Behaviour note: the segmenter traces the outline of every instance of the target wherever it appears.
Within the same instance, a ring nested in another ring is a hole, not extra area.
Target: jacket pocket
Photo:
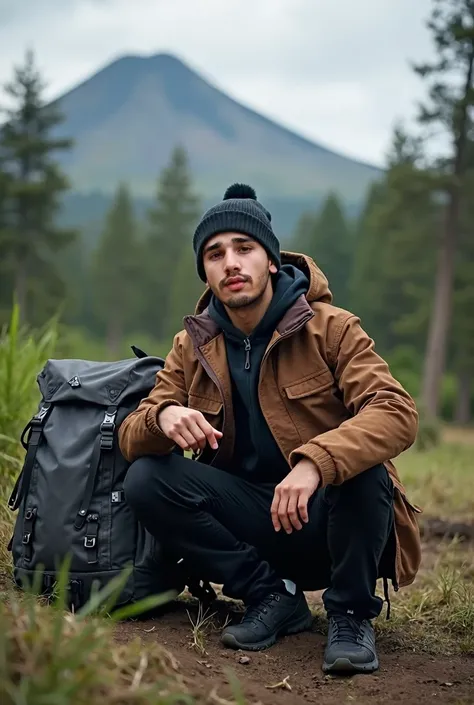
[[[292,400],[302,399],[309,396],[320,393],[330,388],[334,384],[334,379],[330,370],[324,370],[314,374],[309,377],[308,376],[302,379],[284,387],[285,392],[287,397]]]
[[[188,395],[188,407],[199,411],[205,415],[209,415],[214,416],[218,415],[222,410],[223,405],[221,401],[198,396],[196,395]]]

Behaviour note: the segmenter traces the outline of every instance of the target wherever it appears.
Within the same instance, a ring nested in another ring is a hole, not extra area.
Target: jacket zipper
[[[246,356],[245,357],[245,370],[250,370],[250,358],[251,344],[249,338],[247,338],[244,340]]]
[[[225,398],[223,388],[218,377],[198,347],[194,347],[197,357],[213,382],[215,383],[219,391],[223,404],[223,431],[225,427],[226,415],[226,409]],[[260,367],[260,376],[264,362],[273,348],[282,340],[292,335],[302,328],[312,316],[308,316],[296,326],[288,331],[274,342],[265,352]],[[215,461],[220,449],[219,449],[214,456],[209,464],[212,465]],[[192,338],[192,332],[189,330],[185,319],[185,327]],[[259,378],[258,389],[260,386],[260,380]],[[248,356],[250,351],[247,351]],[[280,448],[281,452],[283,453],[282,449]]]
[[[258,395],[258,401],[261,407],[260,396],[260,392],[261,378],[263,366],[271,351],[283,340],[291,336],[295,333],[299,331],[307,322],[313,316],[308,316],[307,318],[291,329],[284,334],[283,334],[269,346],[265,352],[260,365],[258,388],[257,397]],[[274,438],[284,458],[285,458],[284,452],[276,438]],[[268,426],[268,421],[266,420]]]

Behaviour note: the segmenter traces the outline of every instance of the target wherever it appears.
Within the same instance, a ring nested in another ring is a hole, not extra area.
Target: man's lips
[[[234,277],[236,278],[231,278],[226,281],[224,286],[232,291],[237,291],[241,289],[244,285],[246,282],[246,280],[240,277]]]

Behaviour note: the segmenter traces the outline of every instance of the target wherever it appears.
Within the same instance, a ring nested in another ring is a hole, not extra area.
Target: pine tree
[[[6,201],[7,185],[7,176],[0,168],[0,328],[9,321],[11,314],[11,297],[10,270],[6,250],[3,244],[6,240],[7,236],[7,205]]]
[[[4,218],[3,227],[0,231],[0,255],[11,281],[12,287],[20,308],[22,319],[32,319],[29,313],[33,301],[38,309],[38,292],[47,300],[51,298],[56,304],[64,292],[64,285],[54,262],[54,254],[73,239],[74,232],[56,227],[54,221],[59,205],[59,197],[68,187],[67,181],[52,156],[59,150],[70,149],[71,140],[54,138],[51,133],[63,120],[56,106],[46,105],[43,98],[44,84],[35,66],[32,53],[28,52],[23,66],[15,69],[13,80],[5,86],[5,91],[13,102],[13,106],[3,111],[6,115],[6,121],[0,131],[0,170],[4,176]]]
[[[357,249],[352,280],[353,309],[361,318],[363,324],[384,354],[392,352],[398,345],[409,345],[415,350],[423,346],[429,318],[429,308],[434,282],[434,263],[433,254],[436,248],[438,225],[438,209],[432,198],[432,177],[419,164],[420,155],[418,143],[408,138],[401,129],[396,129],[385,178],[372,188],[358,227]]]
[[[199,201],[193,192],[186,151],[181,147],[177,147],[172,153],[170,162],[159,177],[155,206],[150,211],[148,217],[148,236],[146,244],[147,270],[146,278],[152,287],[153,297],[149,299],[145,314],[145,324],[152,335],[162,336],[165,332],[171,306],[171,290],[181,256],[185,249],[191,247],[191,236],[199,214]]]
[[[441,240],[439,244],[435,293],[431,315],[424,367],[422,399],[427,412],[434,416],[438,413],[441,382],[446,363],[446,354],[452,310],[453,292],[455,272],[455,261],[459,238],[462,184],[466,169],[468,135],[471,128],[470,112],[474,103],[474,0],[434,0],[434,7],[428,26],[432,34],[438,58],[433,63],[414,67],[417,73],[429,81],[429,104],[422,107],[419,119],[421,124],[442,127],[447,134],[452,145],[450,157],[437,164],[441,177],[438,187],[443,187],[447,196],[447,204]]]
[[[196,269],[196,262],[194,253],[190,241],[182,254],[176,269],[170,292],[170,299],[169,314],[167,320],[166,331],[167,337],[170,341],[176,333],[183,328],[183,317],[194,313],[198,301],[200,297],[205,290],[205,285],[198,276]]]
[[[292,250],[297,253],[302,253],[309,254],[310,251],[312,238],[315,230],[317,217],[316,213],[311,213],[307,212],[302,214],[297,223],[292,241]]]
[[[352,269],[353,251],[353,245],[351,233],[345,218],[344,212],[337,195],[330,193],[323,205],[314,222],[312,230],[308,228],[308,232],[304,237],[309,237],[305,253],[312,257],[328,278],[330,288],[333,294],[335,306],[348,307],[350,303],[349,298],[349,282]]]
[[[455,416],[456,422],[462,425],[467,425],[471,420],[474,389],[474,236],[474,204],[472,200],[472,195],[474,188],[474,171],[471,166],[464,179],[461,218],[459,251],[456,263],[456,272],[454,296],[453,300],[454,306],[453,321],[449,360],[453,363],[449,366],[456,374],[458,383]],[[471,142],[470,151],[470,164],[474,163],[474,146]]]
[[[384,293],[386,289],[383,270],[380,263],[385,241],[383,234],[379,231],[378,218],[378,209],[384,198],[386,186],[385,181],[373,183],[369,190],[366,201],[356,225],[354,261],[349,286],[352,311],[361,318],[363,326],[371,336],[376,338],[382,348],[387,349],[386,313],[384,309],[386,297]]]
[[[113,357],[119,355],[124,335],[127,327],[134,325],[139,304],[138,300],[141,290],[139,286],[140,278],[140,245],[136,236],[136,229],[131,198],[127,186],[122,183],[118,188],[113,202],[107,215],[104,229],[93,258],[92,273],[93,289],[95,297],[95,314],[105,330],[107,343],[108,354]]]

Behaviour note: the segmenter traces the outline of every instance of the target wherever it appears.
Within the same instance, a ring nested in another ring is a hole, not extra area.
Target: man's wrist
[[[161,413],[166,409],[171,406],[182,406],[180,403],[174,400],[169,400],[160,403],[156,409],[155,414],[155,422],[157,427],[161,433],[164,433],[159,421]]]
[[[290,455],[290,464],[293,469],[303,458],[311,461],[317,469],[320,477],[320,485],[325,486],[333,483],[336,477],[336,466],[333,459],[329,453],[315,443],[308,442],[308,443],[294,450]]]

